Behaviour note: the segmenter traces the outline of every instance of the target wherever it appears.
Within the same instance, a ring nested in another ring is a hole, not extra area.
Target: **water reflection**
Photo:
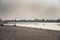
[[[60,30],[60,23],[48,23],[36,22],[16,22],[16,26],[20,26],[27,27],[38,28],[49,29],[56,30]],[[14,23],[9,23],[7,24],[3,24],[6,25],[14,25]]]

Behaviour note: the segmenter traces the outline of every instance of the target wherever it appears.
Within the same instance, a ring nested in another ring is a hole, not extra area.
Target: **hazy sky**
[[[59,19],[60,17],[60,0],[1,0],[0,3],[0,18],[5,19],[16,19],[14,18],[19,19],[33,19],[37,18],[42,19],[42,18],[49,19]]]

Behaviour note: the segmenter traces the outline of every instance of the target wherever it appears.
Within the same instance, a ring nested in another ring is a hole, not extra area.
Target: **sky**
[[[47,19],[60,19],[60,1],[58,0],[0,0],[0,18],[5,20],[10,19],[16,19],[14,18],[19,19],[44,19],[42,18]]]

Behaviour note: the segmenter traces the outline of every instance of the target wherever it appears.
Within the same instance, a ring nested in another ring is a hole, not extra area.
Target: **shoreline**
[[[60,40],[60,31],[50,30],[43,29],[31,28],[27,27],[15,26],[8,26],[4,25],[6,26],[0,26],[0,40]]]
[[[51,30],[41,29],[33,28],[25,27],[19,26],[21,27],[17,26],[0,26],[0,40],[59,40],[60,38],[60,31]]]
[[[30,27],[22,26],[10,25],[2,25],[4,26],[0,26],[1,27],[14,27],[18,28],[16,27],[22,28],[26,28],[35,29],[39,29],[40,31],[40,29],[44,30],[55,31],[60,31],[60,30],[48,29],[42,28],[38,28]]]

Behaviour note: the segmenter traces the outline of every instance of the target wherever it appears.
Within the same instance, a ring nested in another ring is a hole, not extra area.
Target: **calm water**
[[[30,27],[35,28],[40,28],[47,29],[56,30],[60,30],[60,23],[47,23],[35,22],[16,22],[17,27],[18,26]],[[6,25],[14,25],[15,23],[9,23],[7,24],[3,24]]]

